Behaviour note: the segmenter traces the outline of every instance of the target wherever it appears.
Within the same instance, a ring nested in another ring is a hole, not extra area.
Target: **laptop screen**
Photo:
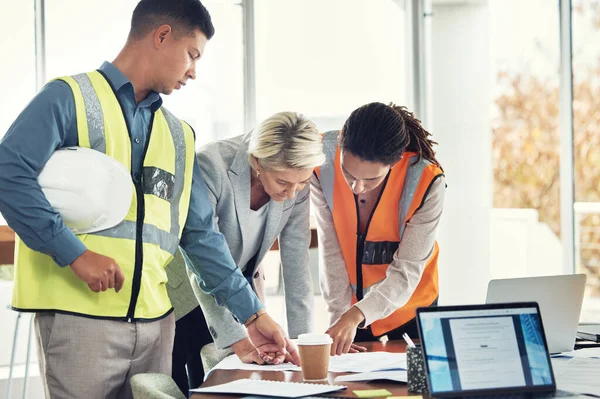
[[[426,363],[426,368],[431,393],[440,396],[460,396],[466,394],[547,391],[556,390],[539,310],[537,303],[520,303],[518,304],[503,304],[420,308],[417,312],[421,342]]]

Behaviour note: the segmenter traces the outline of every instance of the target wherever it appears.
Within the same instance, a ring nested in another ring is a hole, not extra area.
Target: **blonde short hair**
[[[263,121],[254,129],[249,138],[248,153],[251,166],[253,157],[257,158],[259,165],[268,170],[299,169],[312,169],[321,165],[326,160],[322,150],[322,138],[315,124],[297,112],[281,112],[273,115]]]

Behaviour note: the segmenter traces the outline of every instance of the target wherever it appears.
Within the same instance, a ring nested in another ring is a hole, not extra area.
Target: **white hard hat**
[[[107,229],[120,223],[125,217],[130,207],[133,193],[133,185],[131,177],[127,170],[120,162],[98,151],[81,147],[66,147],[55,151],[38,176],[38,180],[43,192],[51,205],[61,216],[66,226],[70,228],[75,234],[89,233]]]

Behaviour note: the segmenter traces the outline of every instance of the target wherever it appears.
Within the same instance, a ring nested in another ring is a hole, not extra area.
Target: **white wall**
[[[491,228],[491,278],[507,278],[552,275],[563,274],[562,257],[562,245],[560,240],[547,224],[539,222],[539,212],[534,209],[502,209],[498,208],[492,210]]]
[[[439,144],[438,156],[446,174],[447,188],[444,212],[438,232],[440,247],[440,304],[474,303],[483,301],[490,274],[490,213],[492,206],[492,171],[491,130],[489,114],[490,102],[490,72],[488,12],[487,0],[469,4],[433,5],[431,41],[431,103],[432,115],[430,128]]]

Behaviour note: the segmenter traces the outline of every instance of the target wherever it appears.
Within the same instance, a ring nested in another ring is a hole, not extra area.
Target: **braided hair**
[[[386,165],[392,165],[400,160],[404,152],[408,151],[418,153],[415,163],[424,158],[437,166],[441,167],[435,156],[433,145],[438,144],[429,138],[432,135],[423,128],[420,121],[404,106],[398,106],[392,103],[388,105],[377,102],[373,102],[356,109],[345,122],[340,138],[341,150],[349,152],[365,161],[376,162]]]

